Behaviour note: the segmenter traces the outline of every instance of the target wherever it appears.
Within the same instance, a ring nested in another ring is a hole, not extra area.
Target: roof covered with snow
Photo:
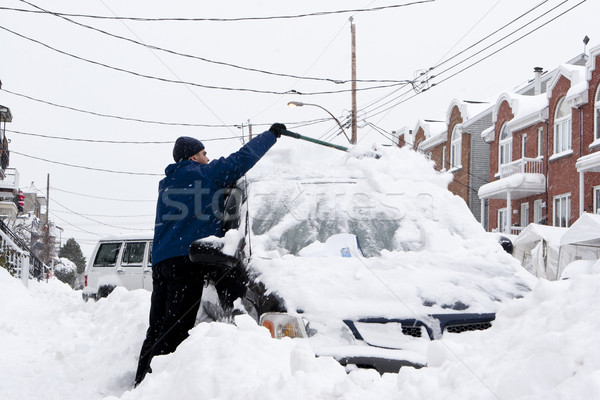
[[[513,114],[513,119],[509,122],[509,126],[513,131],[524,128],[533,124],[547,119],[548,97],[544,94],[533,96],[522,95],[511,92],[503,92],[498,98],[494,107],[492,121],[496,123],[502,102],[507,102],[511,109]]]

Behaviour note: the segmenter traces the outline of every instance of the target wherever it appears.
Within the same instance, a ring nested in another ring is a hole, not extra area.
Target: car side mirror
[[[502,246],[502,247],[507,253],[512,255],[513,251],[513,244],[511,240],[507,237],[503,236],[500,236],[498,240],[500,245]]]
[[[223,253],[224,241],[218,238],[203,238],[195,241],[191,244],[189,252],[189,257],[192,262],[212,266],[232,266],[236,264],[238,260],[233,256],[227,255]]]

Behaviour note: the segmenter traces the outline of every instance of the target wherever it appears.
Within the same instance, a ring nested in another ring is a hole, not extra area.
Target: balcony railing
[[[18,191],[19,187],[19,175],[18,171],[14,168],[7,168],[5,171],[5,176],[3,180],[0,180],[0,188],[5,189],[9,189]]]
[[[501,165],[500,170],[500,179],[505,178],[515,174],[524,173],[543,174],[543,160],[539,159],[529,158],[521,158],[521,159],[505,164]]]

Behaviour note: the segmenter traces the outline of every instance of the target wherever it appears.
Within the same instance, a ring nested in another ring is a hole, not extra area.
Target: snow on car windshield
[[[324,243],[335,234],[348,233],[357,236],[363,253],[367,256],[378,256],[383,249],[393,250],[396,246],[394,242],[395,233],[401,224],[402,212],[394,206],[394,196],[374,192],[365,182],[356,180],[337,181],[307,180],[305,181],[279,181],[275,187],[270,183],[260,182],[251,186],[253,200],[263,199],[265,203],[256,201],[257,207],[252,207],[251,219],[252,223],[251,227],[253,235],[261,235],[271,232],[278,232],[279,240],[271,242],[274,249],[296,255],[309,246],[318,243]]]

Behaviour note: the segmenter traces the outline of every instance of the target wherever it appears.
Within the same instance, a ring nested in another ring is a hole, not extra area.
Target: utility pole
[[[351,127],[352,134],[351,139],[351,143],[356,145],[357,141],[357,116],[356,87],[356,33],[355,26],[353,22],[353,17],[350,17],[351,33],[351,62],[352,66],[351,70],[352,88],[351,95],[352,93],[352,104]]]
[[[49,225],[49,201],[50,195],[49,197],[50,189],[50,176],[48,172],[47,177],[47,188],[46,207],[46,225]]]
[[[248,119],[249,135],[249,140],[252,140],[252,125],[250,124],[250,120]]]
[[[43,262],[48,265],[50,263],[51,259],[53,253],[52,248],[54,246],[54,242],[51,237],[49,219],[49,204],[50,182],[50,177],[47,173],[47,187],[46,208],[45,223],[43,235]]]

